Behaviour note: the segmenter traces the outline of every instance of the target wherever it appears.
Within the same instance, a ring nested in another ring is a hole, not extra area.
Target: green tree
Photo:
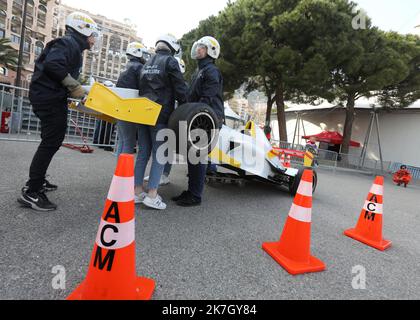
[[[397,50],[401,58],[406,60],[409,70],[408,75],[401,81],[388,86],[381,91],[378,95],[378,101],[380,105],[388,109],[403,108],[409,106],[420,98],[420,37],[413,35],[409,35],[403,36],[396,33],[389,33],[387,36],[392,47]]]
[[[4,67],[10,68],[13,70],[17,67],[18,57],[17,49],[16,51],[10,44],[10,40],[3,38],[4,39],[0,39],[0,64],[6,66]]]
[[[355,29],[353,23],[357,5],[347,0],[331,0],[337,7],[341,21],[340,28],[336,29],[336,35],[326,43],[318,46],[316,50],[326,57],[329,64],[331,81],[326,88],[330,95],[335,96],[337,101],[346,105],[346,114],[341,152],[348,153],[355,114],[355,102],[362,97],[371,97],[376,95],[385,88],[401,82],[409,73],[406,58],[402,56],[393,47],[394,43],[387,38],[385,33],[372,26],[369,18],[365,16],[365,25],[359,29]]]

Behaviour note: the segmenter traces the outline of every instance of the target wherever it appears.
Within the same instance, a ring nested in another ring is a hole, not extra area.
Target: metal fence
[[[2,84],[0,87],[0,119],[1,123],[0,140],[38,142],[41,140],[40,135],[41,130],[40,121],[33,112],[28,97],[28,89]],[[68,114],[68,122],[66,135],[64,144],[83,145],[106,147],[115,149],[117,138],[116,126],[110,123],[99,120],[94,117],[75,110],[69,109]]]
[[[343,154],[321,149],[319,149],[316,159],[320,167],[326,167],[334,169],[348,170],[371,174],[391,174],[397,171],[400,167],[401,163],[389,161],[383,161],[382,165],[380,160],[367,157],[363,160],[360,154]],[[272,145],[280,148],[301,151],[305,151],[305,146],[282,141],[272,141]],[[411,166],[407,166],[408,170],[412,173],[413,179],[420,179],[420,168]],[[303,164],[303,159],[291,156],[291,162],[299,165]]]

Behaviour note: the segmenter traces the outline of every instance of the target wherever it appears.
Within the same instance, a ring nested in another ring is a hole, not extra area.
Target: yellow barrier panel
[[[162,107],[158,104],[146,98],[139,97],[139,98],[122,99],[110,89],[99,83],[95,83],[92,87],[86,100],[85,106],[104,115],[120,120],[141,124],[154,126],[156,123]]]

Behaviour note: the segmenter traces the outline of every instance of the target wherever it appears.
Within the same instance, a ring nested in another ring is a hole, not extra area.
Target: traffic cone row
[[[279,241],[271,243],[263,243],[262,248],[265,251],[288,272],[293,275],[311,272],[317,272],[325,270],[325,264],[317,258],[310,255],[310,237],[312,206],[312,191],[313,175],[312,170],[306,169],[303,174],[295,197]],[[391,246],[391,241],[382,239],[382,229],[384,177],[376,177],[373,185],[370,190],[356,227],[345,231],[345,235],[377,249],[383,251]]]
[[[119,158],[116,170],[112,181],[99,227],[87,275],[85,279],[67,299],[72,300],[151,300],[156,283],[151,279],[136,276],[135,249],[134,181],[134,161],[132,155],[122,154]],[[326,269],[325,263],[310,254],[310,244],[312,213],[312,196],[313,174],[312,170],[306,169],[303,174],[295,197],[279,241],[263,243],[262,248],[287,271],[293,275],[311,272],[319,272]],[[356,227],[345,231],[344,234],[361,242],[383,251],[391,246],[391,242],[382,238],[383,192],[384,177],[377,177],[369,193]]]

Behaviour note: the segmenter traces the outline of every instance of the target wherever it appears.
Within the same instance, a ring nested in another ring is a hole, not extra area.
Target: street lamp
[[[22,23],[21,28],[21,33],[19,49],[18,60],[17,70],[15,84],[16,88],[21,86],[21,78],[23,66],[23,55],[25,39],[26,23],[27,8],[28,0],[24,0],[23,7]],[[20,90],[17,90],[16,94],[20,97]]]

